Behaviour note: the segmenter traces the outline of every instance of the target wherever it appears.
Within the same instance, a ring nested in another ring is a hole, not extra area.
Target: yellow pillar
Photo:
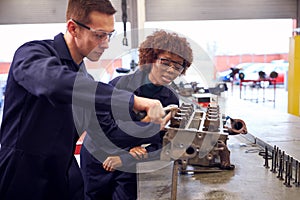
[[[288,78],[288,113],[298,116],[300,116],[300,106],[299,108],[300,100],[300,35],[296,35],[290,39],[289,63]]]

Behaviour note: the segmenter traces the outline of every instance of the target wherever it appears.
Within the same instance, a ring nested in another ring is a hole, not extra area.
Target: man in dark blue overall
[[[53,40],[33,41],[24,44],[16,51],[9,72],[6,89],[3,117],[0,136],[0,200],[18,200],[22,199],[39,200],[54,200],[83,199],[83,185],[82,176],[74,155],[75,146],[80,134],[86,129],[93,114],[102,111],[110,111],[112,107],[141,110],[146,110],[148,114],[152,115],[152,120],[159,122],[164,114],[160,102],[136,96],[126,91],[115,90],[112,86],[99,82],[94,81],[86,71],[83,61],[84,56],[93,61],[97,61],[108,46],[109,39],[114,29],[114,15],[116,11],[108,0],[69,0],[67,11],[67,30],[65,34],[59,33]]]

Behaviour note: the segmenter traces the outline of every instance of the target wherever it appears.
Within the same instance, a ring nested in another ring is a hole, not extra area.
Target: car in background
[[[288,70],[289,66],[289,65],[288,61],[282,60],[274,60],[270,62],[275,65],[274,71],[275,71],[278,73],[278,77],[275,79],[277,84],[284,84],[286,75],[287,75]]]
[[[244,70],[253,63],[241,63],[227,70],[219,72],[217,72],[216,77],[217,75],[217,80],[223,82],[231,82],[235,80],[236,79],[236,75],[238,74],[240,70]]]
[[[230,69],[222,72],[217,73],[217,77],[219,81],[228,82],[232,82],[236,84],[240,84],[240,80],[241,76],[244,80],[256,80],[260,79],[259,72],[264,72],[265,74],[265,78],[270,78],[271,72],[275,72],[277,73],[277,77],[275,78],[276,82],[276,84],[284,84],[285,75],[288,70],[288,62],[284,61],[273,61],[269,63],[242,63],[233,68]],[[238,72],[233,75],[233,70],[237,70]]]
[[[288,63],[286,62],[282,63],[254,63],[248,67],[244,70],[240,70],[239,74],[239,78],[241,77],[241,73],[244,80],[257,80],[260,78],[273,78],[271,75],[272,72],[276,72],[277,76],[278,77],[274,78],[276,80],[276,84],[284,84],[284,81],[285,75],[288,69]],[[264,72],[265,77],[260,77],[259,73],[261,72]]]

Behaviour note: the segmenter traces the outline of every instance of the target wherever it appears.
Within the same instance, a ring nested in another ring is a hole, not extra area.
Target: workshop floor
[[[270,87],[264,89],[260,88],[254,88],[247,86],[243,86],[241,91],[239,86],[237,85],[232,86],[231,84],[228,84],[228,91],[221,94],[221,96],[230,99],[240,99],[246,102],[250,102],[255,104],[260,107],[261,106],[282,112],[286,113],[287,112],[288,92],[285,86],[283,85],[277,85],[274,90],[274,86],[268,86]]]
[[[241,135],[229,136],[228,145],[231,152],[231,163],[235,165],[235,169],[231,171],[226,171],[211,173],[185,174],[179,174],[178,179],[176,195],[172,199],[185,200],[250,200],[254,199],[265,200],[283,200],[287,199],[294,200],[299,199],[300,191],[300,187],[296,187],[294,183],[295,179],[291,179],[291,188],[284,185],[285,180],[281,180],[277,177],[278,173],[275,173],[264,167],[265,161],[263,157],[259,155],[259,151],[264,150],[264,146],[272,147],[276,144],[276,147],[283,151],[288,155],[299,161],[300,157],[300,136],[299,132],[300,124],[300,118],[292,115],[287,114],[287,91],[282,87],[276,89],[276,98],[274,103],[266,100],[274,98],[274,90],[268,88],[265,92],[265,102],[258,100],[250,100],[258,96],[248,94],[251,92],[261,92],[261,90],[252,90],[248,88],[245,94],[243,90],[239,99],[240,93],[239,88],[236,87],[221,95],[218,99],[223,113],[232,117],[242,119],[246,122],[248,130],[247,137]],[[173,162],[169,162],[168,164],[164,163],[159,170],[149,170],[150,169],[157,169],[158,163],[141,163],[137,168],[141,171],[148,169],[148,173],[140,173],[138,182],[139,186],[139,200],[163,200],[171,199],[172,175]],[[271,159],[268,164],[271,166]]]

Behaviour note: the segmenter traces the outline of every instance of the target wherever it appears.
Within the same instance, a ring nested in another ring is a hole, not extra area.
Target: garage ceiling
[[[288,18],[298,19],[299,17],[298,0],[224,0],[145,0],[146,21],[167,21],[190,20],[210,20],[233,19],[265,19]],[[65,21],[65,13],[67,2],[67,0],[0,0],[0,24],[53,23],[61,23]],[[121,0],[112,0],[113,3],[118,11],[116,17],[117,21],[121,21]],[[135,14],[136,10],[131,8],[132,3],[139,0],[128,0],[128,10],[129,16],[138,16]]]

